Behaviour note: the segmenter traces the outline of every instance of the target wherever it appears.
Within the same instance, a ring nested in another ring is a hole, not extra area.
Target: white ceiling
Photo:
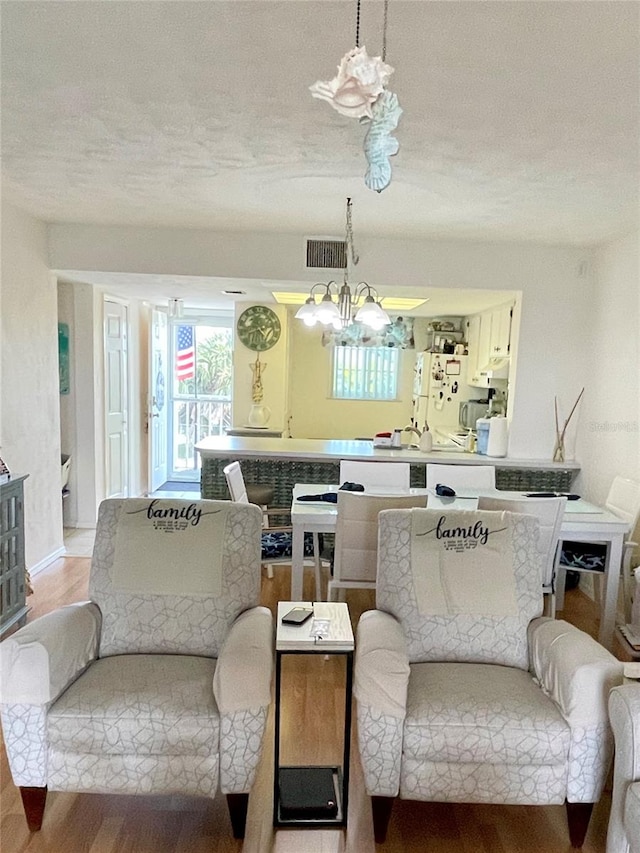
[[[379,195],[364,188],[363,127],[310,96],[308,85],[333,76],[339,59],[355,42],[356,0],[231,0],[159,2],[155,0],[65,2],[2,2],[2,196],[47,222],[145,225],[337,235],[344,233],[344,198],[353,196],[356,234],[593,245],[637,228],[639,200],[639,108],[640,4],[636,2],[489,0],[389,0],[387,60],[396,69],[389,83],[404,109],[396,135],[400,143],[390,186]],[[383,4],[377,0],[362,0],[361,41],[373,55],[380,53]],[[162,276],[156,282],[129,280],[129,287],[160,286]],[[262,282],[254,282],[258,293],[269,292]],[[200,279],[194,286],[211,286],[211,280]]]

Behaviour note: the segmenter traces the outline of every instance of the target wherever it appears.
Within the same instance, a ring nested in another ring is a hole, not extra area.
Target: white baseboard
[[[29,572],[32,577],[37,574],[61,556],[65,555],[66,551],[65,547],[61,546],[46,557],[33,566],[29,568]]]

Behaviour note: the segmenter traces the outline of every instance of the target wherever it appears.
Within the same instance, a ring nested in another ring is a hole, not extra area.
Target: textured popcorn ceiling
[[[2,190],[5,197],[46,221],[288,231],[318,235],[343,235],[345,196],[353,196],[357,233],[583,244],[597,243],[637,226],[639,175],[639,2],[526,2],[390,0],[387,61],[397,69],[390,82],[403,108],[391,186],[379,195],[364,188],[363,128],[309,95],[309,84],[334,76],[337,61],[355,42],[355,0],[332,2],[301,1],[111,2],[2,2]],[[362,0],[361,40],[374,55],[381,51],[382,2]]]

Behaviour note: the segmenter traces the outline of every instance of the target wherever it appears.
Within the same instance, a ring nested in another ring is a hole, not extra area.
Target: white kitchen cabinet
[[[469,317],[466,322],[467,332],[468,362],[468,383],[473,384],[473,379],[476,374],[478,367],[479,348],[480,326],[480,314]]]
[[[511,324],[513,304],[509,303],[493,309],[467,318],[467,335],[469,358],[469,376],[468,383],[474,386],[487,388],[490,383],[486,376],[481,376],[480,371],[486,368],[491,359],[510,357]]]
[[[487,387],[486,379],[480,377],[479,371],[487,365],[491,353],[492,311],[471,316],[468,320],[468,350],[469,354],[468,375],[468,384],[475,386]]]
[[[511,327],[513,307],[512,303],[508,303],[493,310],[491,314],[490,357],[508,357],[510,353],[510,347]]]

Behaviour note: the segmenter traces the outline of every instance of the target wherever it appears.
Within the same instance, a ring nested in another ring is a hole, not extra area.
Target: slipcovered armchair
[[[376,610],[363,613],[357,628],[355,673],[358,737],[367,793],[372,796],[375,841],[384,841],[394,798],[425,801],[545,805],[567,803],[571,844],[579,848],[585,836],[593,804],[599,799],[612,754],[612,737],[608,721],[607,700],[610,688],[622,681],[622,665],[592,638],[565,622],[541,617],[543,562],[537,547],[538,519],[530,515],[491,511],[412,509],[380,512]]]
[[[615,689],[611,693],[609,700],[610,719],[615,739],[615,757],[612,801],[606,848],[607,853],[640,853],[640,683],[631,683]]]
[[[234,836],[243,838],[248,800],[261,751],[269,703],[273,656],[273,622],[269,609],[259,607],[261,512],[257,506],[218,501],[152,500],[148,499],[108,499],[100,505],[89,585],[90,601],[67,606],[33,621],[0,644],[1,716],[5,742],[14,783],[20,788],[30,831],[41,828],[47,790],[131,794],[178,794],[214,797],[218,787],[226,794]]]

